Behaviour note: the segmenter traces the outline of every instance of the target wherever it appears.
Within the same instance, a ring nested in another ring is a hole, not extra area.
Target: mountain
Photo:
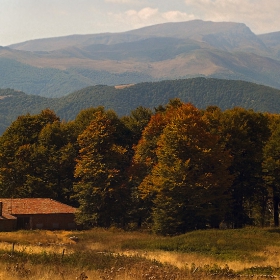
[[[49,97],[60,97],[79,89],[89,86],[101,84],[110,85],[158,81],[169,79],[181,79],[195,77],[209,77],[248,81],[266,85],[280,89],[280,32],[258,35],[254,34],[244,23],[222,22],[216,22],[193,20],[194,21],[159,24],[125,32],[82,35],[75,35],[53,38],[47,38],[29,41],[0,48],[0,88],[10,87],[31,94]]]
[[[230,50],[243,48],[248,49],[266,49],[266,48],[261,39],[258,38],[245,24],[228,22],[214,22],[198,20],[192,20],[194,21],[183,22],[167,23],[159,24],[125,32],[119,33],[108,33],[88,35],[76,35],[54,38],[33,40],[17,44],[10,45],[10,48],[20,50],[36,52],[37,51],[51,51],[65,49],[72,47],[82,48],[93,45],[112,45],[136,42],[142,41],[151,38],[164,38],[187,39],[207,43],[211,46],[218,47],[220,49],[226,49]]]
[[[248,82],[240,81],[205,78],[197,78],[177,80],[168,80],[157,82],[147,82],[143,83],[119,86],[109,86],[101,85],[88,87],[60,98],[47,98],[34,95],[28,95],[22,92],[10,89],[0,90],[0,134],[10,125],[10,123],[20,115],[29,113],[36,114],[45,108],[49,108],[55,111],[60,118],[67,121],[75,119],[76,115],[82,110],[91,107],[103,106],[107,109],[112,109],[120,116],[129,115],[132,110],[140,106],[154,109],[160,105],[164,105],[168,103],[170,99],[179,98],[185,102],[190,102],[199,108],[203,109],[210,105],[215,105],[224,110],[228,108],[232,108],[237,106],[262,112],[280,113],[280,90]]]
[[[280,59],[280,32],[272,32],[274,33],[263,34],[258,36],[261,41],[272,51],[274,56],[278,59]]]
[[[49,97],[59,97],[67,95],[69,93],[82,88],[98,84],[105,84],[112,85],[120,83],[129,83],[132,78],[134,82],[148,81],[155,80],[151,77],[143,73],[130,73],[129,75],[125,73],[112,73],[105,71],[100,71],[89,69],[78,68],[74,69],[62,70],[51,68],[36,67],[14,60],[0,57],[0,88],[11,88],[31,94]]]

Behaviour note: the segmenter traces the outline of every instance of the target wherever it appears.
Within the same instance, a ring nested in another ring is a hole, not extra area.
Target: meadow
[[[46,279],[57,280],[84,279],[138,280],[167,279],[171,280],[194,279],[216,279],[241,278],[259,279],[280,277],[280,229],[247,227],[243,229],[215,230],[200,230],[189,232],[183,235],[168,237],[159,236],[144,232],[126,232],[115,228],[105,229],[97,228],[85,231],[45,231],[41,230],[9,232],[0,232],[0,280],[21,279]]]

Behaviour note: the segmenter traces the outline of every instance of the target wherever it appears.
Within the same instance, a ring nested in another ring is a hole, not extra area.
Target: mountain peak
[[[244,23],[224,22],[216,22],[199,20],[195,20],[180,22],[171,22],[158,24],[124,32],[116,33],[106,33],[82,35],[74,35],[59,37],[41,39],[37,39],[8,46],[13,49],[29,51],[51,51],[76,46],[85,46],[95,44],[103,44],[108,45],[129,42],[137,41],[153,37],[167,37],[185,39],[201,39],[204,35],[226,33],[230,32],[236,34],[253,34],[249,28]]]
[[[203,75],[215,77],[253,81],[280,88],[280,41],[277,33],[269,35],[256,36],[245,23],[227,22],[217,22],[197,20],[165,23],[154,25],[119,33],[106,33],[83,35],[75,35],[29,41],[10,46],[10,49],[0,49],[0,73],[3,73],[0,86],[17,88],[33,94],[52,96],[59,96],[88,85],[101,84],[110,85],[136,83],[144,81],[155,81],[165,79],[174,79],[199,76]],[[18,80],[14,77],[18,76]]]

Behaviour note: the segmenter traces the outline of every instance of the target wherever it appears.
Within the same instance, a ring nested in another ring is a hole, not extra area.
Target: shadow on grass
[[[275,233],[280,234],[280,228],[272,228],[274,229],[270,229],[266,232],[272,233]]]

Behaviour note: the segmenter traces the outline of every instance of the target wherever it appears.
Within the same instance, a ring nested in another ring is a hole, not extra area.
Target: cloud
[[[177,11],[169,11],[167,12],[162,14],[162,17],[168,21],[174,22],[175,21],[182,21],[195,19],[195,16],[192,14],[188,14],[183,12]]]
[[[248,25],[254,32],[259,33],[269,32],[272,30],[279,30],[280,22],[279,14],[280,6],[280,0],[269,0],[271,1],[263,0],[185,0],[187,10],[191,11],[196,17],[204,20],[221,21],[227,21],[242,22]]]
[[[145,20],[154,19],[156,17],[158,17],[158,9],[153,9],[148,7],[143,9],[139,11],[134,10],[130,10],[125,13],[127,16],[128,17],[132,19],[141,21]]]
[[[158,8],[144,7],[146,8],[144,8],[140,10],[128,10],[121,14],[111,14],[111,16],[115,16],[115,18],[117,18],[119,22],[126,23],[128,24],[130,28],[138,28],[144,26],[161,23],[166,22],[186,21],[189,20],[194,19],[194,15],[185,13],[180,11],[176,11],[160,12]]]

